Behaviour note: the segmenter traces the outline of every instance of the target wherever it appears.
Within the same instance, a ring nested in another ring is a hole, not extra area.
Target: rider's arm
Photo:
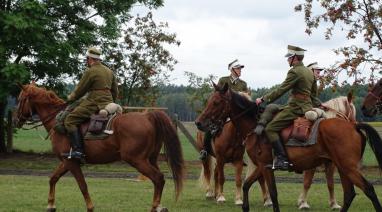
[[[298,81],[299,77],[295,69],[290,69],[288,72],[286,79],[282,83],[279,88],[278,88],[263,96],[262,98],[266,103],[270,103],[274,101],[280,97],[285,93],[291,89],[295,84]]]
[[[92,83],[91,74],[89,69],[85,71],[83,75],[75,89],[68,97],[68,101],[74,101],[80,98],[85,95],[88,91]]]
[[[312,85],[311,96],[310,96],[312,101],[313,107],[319,107],[322,103],[318,97],[318,94],[317,83],[315,80],[314,83]]]
[[[118,86],[117,79],[115,75],[113,75],[113,79],[111,87],[111,91],[113,99],[114,103],[115,102],[118,96]]]

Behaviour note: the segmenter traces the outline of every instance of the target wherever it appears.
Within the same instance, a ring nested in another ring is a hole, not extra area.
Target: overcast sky
[[[338,60],[332,50],[348,43],[344,36],[336,35],[330,40],[325,40],[323,33],[324,28],[314,31],[310,37],[305,32],[305,25],[303,13],[294,13],[294,6],[304,1],[300,0],[238,0],[234,1],[220,0],[165,0],[163,8],[153,11],[155,21],[169,22],[169,32],[177,33],[177,38],[182,44],[178,47],[170,47],[171,53],[179,61],[171,75],[171,83],[187,85],[187,79],[184,75],[185,71],[192,72],[199,76],[206,77],[210,74],[220,77],[230,74],[227,68],[228,63],[237,58],[245,67],[242,71],[242,77],[251,88],[268,87],[282,82],[285,78],[289,67],[285,57],[286,49],[288,44],[296,45],[308,50],[305,54],[304,65],[317,61],[323,67],[329,66]],[[135,8],[133,13],[142,12],[142,8]]]

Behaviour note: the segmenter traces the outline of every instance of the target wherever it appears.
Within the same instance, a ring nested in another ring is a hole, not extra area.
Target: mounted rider
[[[223,87],[224,84],[228,84],[229,88],[237,92],[244,92],[249,93],[249,88],[248,90],[247,84],[244,80],[240,79],[241,73],[241,71],[244,67],[244,65],[240,64],[238,60],[237,59],[228,64],[228,70],[230,71],[230,75],[229,76],[221,77],[218,82],[218,86]],[[208,154],[212,151],[211,148],[211,141],[213,136],[212,135],[210,131],[209,131],[205,133],[204,137],[203,148],[200,152],[199,160],[204,160],[206,159]]]
[[[265,101],[268,104],[273,102],[291,89],[291,94],[287,105],[281,107],[281,110],[265,128],[265,133],[272,146],[276,160],[274,160],[273,169],[289,170],[289,162],[282,142],[279,136],[279,132],[283,129],[291,125],[296,118],[302,116],[314,107],[318,106],[322,103],[317,98],[317,86],[315,78],[312,71],[305,67],[303,63],[304,53],[306,50],[296,46],[288,45],[288,52],[285,56],[291,68],[288,72],[286,78],[279,87],[262,97],[256,99],[256,104],[260,104]]]
[[[68,96],[68,102],[73,102],[82,98],[82,99],[78,106],[71,112],[67,116],[64,122],[70,141],[72,149],[68,155],[68,159],[73,158],[78,159],[82,159],[85,157],[83,147],[81,136],[79,129],[79,125],[90,118],[91,115],[97,113],[99,110],[104,109],[107,104],[114,102],[118,94],[117,79],[112,71],[101,63],[101,51],[94,47],[92,47],[87,50],[86,57],[86,63],[88,67],[85,71],[74,91]]]

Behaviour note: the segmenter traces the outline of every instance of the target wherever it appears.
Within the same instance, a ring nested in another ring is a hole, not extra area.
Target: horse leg
[[[80,167],[80,165],[77,161],[65,160],[65,164],[66,166],[75,178],[80,189],[80,190],[82,193],[86,203],[87,211],[90,212],[94,210],[94,206],[89,195],[87,185],[82,171]]]
[[[211,173],[213,169],[214,165],[214,160],[211,156],[207,156],[206,160],[203,160],[202,164],[202,168],[200,176],[199,181],[202,187],[206,190],[206,195],[205,193],[206,199],[210,199],[214,198],[215,195],[211,185]]]
[[[235,205],[242,205],[243,203],[241,192],[242,186],[242,178],[241,178],[243,167],[243,160],[239,160],[241,161],[237,161],[234,163],[235,169],[235,174],[236,190],[235,201]]]
[[[334,178],[335,164],[332,162],[327,162],[329,163],[325,163],[325,171],[327,183],[327,185],[329,193],[329,205],[332,210],[340,209],[341,207],[342,206],[338,205],[334,194]]]
[[[373,185],[365,179],[359,171],[355,168],[356,169],[347,170],[347,172],[341,171],[343,172],[339,174],[346,173],[347,178],[348,177],[352,184],[353,184],[360,188],[370,200],[371,200],[376,211],[382,211],[382,208],[374,189]],[[345,203],[341,211],[347,211],[347,208],[351,207],[350,206],[351,200],[349,203],[350,204],[345,207]],[[353,197],[354,199],[355,194],[355,192]]]
[[[153,182],[154,186],[154,193],[152,206],[151,210],[152,212],[156,212],[160,211],[161,212],[168,211],[167,208],[161,207],[160,204],[163,189],[165,182],[164,176],[157,167],[157,166],[150,163],[149,161],[145,160],[140,160],[138,161],[130,162],[130,164],[134,167],[141,173],[147,177]]]
[[[263,176],[259,176],[258,180],[261,188],[262,192],[264,207],[268,207],[272,206],[272,200],[271,200],[269,192],[267,187],[265,183],[266,183],[264,178]]]
[[[249,210],[249,190],[252,185],[261,175],[261,170],[258,166],[245,180],[243,186],[243,201],[242,208],[243,212],[248,212]]]
[[[266,182],[267,182],[267,184],[270,195],[273,205],[273,211],[275,212],[280,212],[277,194],[277,188],[275,180],[274,172],[273,171],[266,168],[265,167],[263,172],[262,172]]]
[[[55,202],[55,188],[56,184],[58,181],[68,170],[65,166],[63,162],[60,162],[60,163],[56,168],[50,177],[49,184],[50,188],[49,190],[48,203],[47,210],[48,212],[52,212],[56,211]]]
[[[215,170],[215,188],[217,188],[216,193],[216,197],[217,203],[224,203],[226,200],[223,193],[223,186],[225,181],[224,172],[224,160],[221,160],[223,159],[217,157],[217,164]]]
[[[356,194],[355,192],[353,183],[350,180],[350,179],[341,172],[340,171],[341,184],[342,184],[344,196],[343,195],[344,201],[343,206],[341,210],[341,212],[347,212]]]
[[[305,209],[309,209],[310,207],[307,201],[307,195],[312,183],[312,182],[316,169],[311,169],[309,170],[305,170],[304,173],[303,190],[300,195],[297,202],[299,210]]]

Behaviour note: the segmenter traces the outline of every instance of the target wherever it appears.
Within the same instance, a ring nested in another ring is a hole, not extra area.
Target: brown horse
[[[364,123],[351,123],[341,119],[334,118],[321,121],[318,130],[318,136],[316,144],[306,147],[286,147],[290,162],[293,164],[293,171],[300,172],[311,169],[331,160],[336,166],[339,172],[344,192],[344,204],[341,211],[347,211],[355,195],[354,185],[360,188],[372,202],[376,211],[382,211],[382,208],[372,185],[363,176],[358,168],[358,164],[362,156],[365,145],[365,137],[361,131],[362,129],[366,134],[370,145],[377,159],[380,168],[382,171],[382,141],[377,132],[370,126]],[[252,132],[257,122],[257,116],[259,112],[258,106],[230,90],[226,85],[221,88],[215,85],[215,91],[210,98],[204,111],[197,119],[196,124],[201,131],[222,124],[229,116],[235,126],[239,125],[240,134],[246,136],[246,149],[250,158],[257,166],[256,170],[245,180],[243,187],[243,211],[249,211],[248,192],[251,185],[260,177],[264,177],[268,187],[273,204],[273,211],[280,211],[277,196],[277,190],[273,170],[266,168],[266,164],[271,164],[273,159],[270,145],[263,136],[258,137]],[[283,136],[284,142],[287,138]]]
[[[151,211],[167,211],[167,209],[160,206],[161,197],[165,181],[164,176],[160,171],[157,162],[160,151],[163,143],[169,165],[172,171],[177,198],[181,191],[183,183],[184,169],[184,164],[180,142],[174,126],[168,116],[162,112],[157,111],[146,113],[131,113],[119,115],[113,120],[112,127],[114,134],[103,140],[84,140],[86,159],[86,163],[97,164],[103,164],[121,160],[125,161],[134,167],[153,182],[154,186],[154,196]],[[34,84],[22,86],[17,113],[19,127],[35,113],[38,114],[44,126],[49,133],[53,151],[59,159],[60,163],[51,176],[49,182],[50,188],[49,193],[47,211],[55,211],[55,186],[60,177],[69,171],[73,174],[85,199],[87,210],[92,211],[94,209],[80,165],[77,161],[69,160],[62,157],[62,154],[70,151],[70,144],[68,139],[65,135],[55,132],[53,128],[55,124],[55,116],[63,107],[65,103],[52,92],[35,86]]]
[[[381,114],[382,112],[382,79],[380,79],[373,87],[368,93],[364,99],[361,109],[362,113],[367,117],[372,117],[378,114]]]
[[[200,180],[203,186],[206,190],[206,199],[215,198],[218,204],[226,201],[223,191],[224,181],[225,183],[224,168],[225,163],[232,163],[235,168],[235,182],[236,186],[235,195],[235,205],[242,205],[242,184],[243,156],[245,149],[243,142],[242,137],[238,135],[235,127],[230,121],[220,130],[221,132],[213,139],[212,146],[212,156],[208,155],[207,159],[202,161],[203,167],[201,173]],[[203,148],[203,139],[204,135],[201,131],[197,131],[197,143],[200,150]],[[268,199],[265,183],[260,180],[265,204]],[[211,182],[211,173],[214,172],[214,176],[213,181],[215,185],[214,189],[212,189]]]
[[[223,191],[224,181],[225,183],[224,168],[225,163],[232,163],[235,168],[235,182],[236,186],[235,195],[235,205],[242,205],[242,172],[244,163],[243,160],[243,156],[245,151],[245,147],[242,138],[238,133],[235,126],[230,121],[221,128],[222,129],[216,130],[219,132],[211,143],[212,147],[212,156],[208,155],[207,159],[202,161],[203,167],[201,171],[200,181],[206,190],[206,199],[215,198],[218,204],[226,201]],[[203,149],[204,135],[201,131],[197,131],[197,144],[200,150]],[[264,201],[266,205],[268,198],[266,188],[264,182],[260,180]],[[211,182],[211,173],[214,172],[214,190],[212,189]],[[251,98],[247,93],[239,92],[240,94],[249,99]]]

